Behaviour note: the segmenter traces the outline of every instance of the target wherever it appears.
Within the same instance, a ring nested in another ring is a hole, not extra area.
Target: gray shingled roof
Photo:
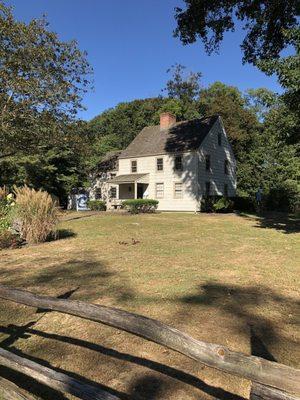
[[[192,151],[198,149],[204,139],[218,118],[218,116],[212,116],[203,118],[180,122],[177,123],[168,129],[161,130],[159,126],[152,126],[144,128],[136,137],[125,150],[124,149],[118,158],[125,158],[161,154]]]

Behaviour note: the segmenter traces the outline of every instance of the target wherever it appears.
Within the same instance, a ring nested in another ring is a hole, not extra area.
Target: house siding
[[[228,196],[231,197],[235,196],[236,192],[236,161],[230,144],[229,143],[225,130],[222,123],[219,118],[212,128],[199,149],[198,154],[198,173],[199,195],[205,194],[205,188],[206,182],[210,182],[211,189],[210,192],[211,195],[224,195],[224,185],[228,184]],[[205,162],[205,156],[209,153],[211,160],[211,170],[207,172]],[[224,162],[227,158],[228,162],[228,174],[224,174]],[[222,144],[220,147],[218,143],[218,133],[221,132]]]
[[[210,195],[224,195],[224,185],[227,185],[229,197],[235,196],[236,190],[236,162],[222,123],[219,117],[197,151],[182,153],[182,157],[183,171],[175,171],[174,164],[176,154],[167,154],[126,158],[119,158],[119,166],[118,175],[131,174],[131,160],[137,160],[137,174],[144,173],[149,174],[149,185],[146,193],[146,197],[156,199],[156,183],[164,183],[164,197],[159,199],[158,209],[165,211],[199,211],[201,198],[205,195],[206,186],[206,182],[210,182]],[[182,198],[175,198],[175,183],[182,183]],[[205,157],[209,153],[211,160],[211,170],[207,172],[206,168]],[[157,158],[162,158],[164,167],[162,171],[157,171]],[[228,174],[224,174],[224,161],[228,159]],[[218,145],[218,133],[221,132],[222,144]],[[131,192],[129,198],[133,197],[135,193]],[[122,193],[124,199],[125,193]]]
[[[197,166],[197,153],[182,153],[183,161],[183,171],[174,171],[174,155],[162,155],[139,157],[134,158],[137,162],[137,173],[149,173],[149,184],[147,192],[148,198],[156,199],[156,183],[164,183],[164,199],[159,199],[159,204],[158,209],[168,211],[196,211],[198,203],[198,185],[195,173]],[[131,173],[131,158],[126,159],[119,159],[119,168],[118,175],[129,174]],[[182,198],[178,199],[175,199],[174,188],[176,182],[182,182]],[[163,171],[157,171],[156,164],[157,158],[163,158],[163,163],[164,167]]]

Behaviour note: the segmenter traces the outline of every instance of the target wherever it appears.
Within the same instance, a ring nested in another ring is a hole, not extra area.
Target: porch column
[[[137,181],[135,181],[134,184],[134,199],[137,199]]]

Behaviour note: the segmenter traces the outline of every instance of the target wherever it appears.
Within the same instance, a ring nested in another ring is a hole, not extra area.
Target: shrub
[[[255,199],[252,197],[245,195],[243,196],[238,196],[234,198],[234,209],[235,209],[242,212],[251,212],[255,211],[256,205]]]
[[[289,212],[295,212],[299,210],[300,204],[300,185],[294,180],[291,179],[281,183],[276,187],[271,189],[267,197],[266,202],[266,208],[269,210],[275,210]]]
[[[89,200],[87,203],[88,208],[94,211],[106,211],[106,205],[104,201],[98,200]]]
[[[20,246],[22,242],[22,241],[19,236],[15,234],[8,230],[2,230],[4,231],[0,231],[0,250],[7,248],[15,248]]]
[[[234,202],[230,199],[218,196],[208,196],[210,197],[206,197],[202,198],[201,203],[201,211],[204,212],[218,212],[220,213],[231,212],[233,209]]]
[[[58,221],[58,209],[55,202],[48,193],[41,190],[37,191],[26,187],[20,188],[15,188],[16,201],[15,214],[15,228],[19,233],[22,239],[23,239],[28,243],[36,243],[43,242],[47,239],[49,235],[54,234],[56,230],[55,228]]]
[[[213,211],[217,212],[218,213],[222,213],[231,212],[233,209],[233,201],[227,198],[223,197],[222,197],[213,203]]]
[[[131,213],[133,214],[144,213],[149,213],[154,212],[157,208],[159,202],[157,200],[151,199],[133,199],[131,200],[127,200],[123,202],[123,206]]]

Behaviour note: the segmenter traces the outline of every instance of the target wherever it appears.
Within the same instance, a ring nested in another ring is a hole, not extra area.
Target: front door
[[[143,191],[143,186],[142,184],[138,184],[137,187],[137,197],[138,199],[142,199],[143,198],[143,194],[144,190]]]

